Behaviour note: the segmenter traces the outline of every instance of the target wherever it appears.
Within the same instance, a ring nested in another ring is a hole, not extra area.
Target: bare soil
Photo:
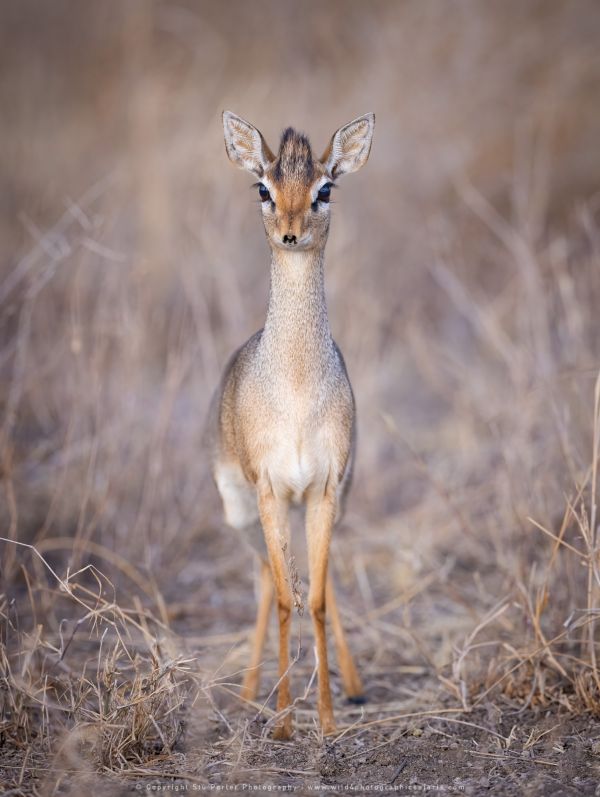
[[[65,772],[53,771],[53,761],[36,749],[22,750],[3,744],[0,757],[0,778],[7,783],[13,781],[16,769],[23,773],[21,788],[5,794],[30,794],[53,781],[56,794],[80,794],[85,787],[95,794],[123,795],[135,792],[189,793],[206,791],[267,793],[280,791],[306,794],[317,792],[399,794],[424,792],[475,795],[497,794],[518,797],[546,797],[550,795],[598,795],[600,791],[600,722],[584,718],[570,718],[554,711],[507,712],[499,719],[497,709],[490,709],[433,719],[417,718],[401,729],[387,725],[347,733],[340,738],[320,740],[317,731],[296,731],[294,739],[288,743],[276,742],[263,733],[264,720],[235,717],[235,712],[228,714],[239,729],[231,734],[215,711],[212,720],[199,722],[191,707],[186,712],[186,732],[170,754],[156,757],[149,772],[145,767],[136,775],[135,766],[122,777],[115,773]]]

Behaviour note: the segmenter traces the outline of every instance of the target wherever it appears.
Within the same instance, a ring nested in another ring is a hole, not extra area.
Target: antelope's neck
[[[329,327],[324,284],[323,251],[309,251],[297,252],[274,249],[272,254],[270,291],[268,311],[260,346],[266,355],[270,368],[286,376],[297,385],[323,377],[332,356],[334,346]]]

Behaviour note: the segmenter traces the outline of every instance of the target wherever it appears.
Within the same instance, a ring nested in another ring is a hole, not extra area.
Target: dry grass
[[[137,783],[332,783],[403,744],[478,737],[480,766],[512,766],[524,756],[541,771],[558,767],[539,721],[600,715],[598,521],[600,390],[599,55],[600,15],[594,2],[457,3],[451,16],[443,3],[337,2],[227,4],[156,2],[94,5],[25,1],[3,7],[0,100],[11,112],[3,125],[0,158],[8,189],[1,221],[0,431],[1,531],[0,772],[12,794],[76,793],[83,787],[115,793]],[[226,355],[261,324],[267,295],[267,252],[244,177],[228,167],[218,113],[227,106],[258,124],[271,142],[287,122],[304,127],[320,148],[339,123],[372,109],[378,117],[369,167],[343,185],[335,210],[326,271],[332,326],[346,356],[359,405],[360,457],[348,515],[334,542],[334,571],[344,597],[344,614],[371,699],[365,707],[347,707],[337,693],[338,738],[322,745],[316,721],[310,623],[296,617],[293,676],[296,692],[296,740],[286,748],[269,740],[276,656],[268,645],[261,703],[247,705],[238,695],[252,616],[252,563],[223,525],[200,444],[206,407]]]

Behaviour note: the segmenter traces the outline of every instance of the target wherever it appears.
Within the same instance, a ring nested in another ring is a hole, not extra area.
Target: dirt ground
[[[156,756],[152,763],[119,777],[118,773],[92,774],[80,763],[70,771],[61,760],[54,762],[35,748],[25,753],[4,744],[0,761],[0,779],[14,783],[16,771],[22,772],[21,786],[2,794],[29,794],[33,793],[120,795],[139,793],[247,792],[252,793],[289,792],[303,795],[318,792],[351,793],[440,793],[474,795],[500,794],[509,797],[540,797],[566,795],[599,795],[600,791],[600,722],[584,718],[573,719],[559,711],[502,711],[496,705],[470,712],[432,713],[390,722],[384,707],[371,701],[364,707],[373,726],[353,730],[352,723],[336,737],[320,740],[314,712],[300,703],[297,714],[303,726],[289,743],[275,742],[264,731],[265,719],[258,713],[225,705],[200,719],[196,708],[187,707],[180,716],[185,729],[170,753]],[[360,720],[355,710],[351,715],[339,697],[336,712],[347,722]],[[427,690],[427,678],[411,685]]]
[[[275,624],[270,627],[259,703],[247,704],[237,696],[254,612],[252,572],[237,569],[245,554],[231,552],[229,532],[219,529],[188,556],[192,573],[205,561],[213,559],[212,578],[203,577],[201,586],[186,593],[176,584],[164,597],[173,614],[172,630],[160,640],[165,650],[188,661],[196,678],[187,682],[175,711],[178,730],[167,750],[155,739],[156,749],[144,747],[145,762],[123,762],[123,768],[98,766],[97,748],[77,725],[54,741],[52,755],[42,743],[17,747],[5,737],[1,749],[0,777],[14,785],[6,794],[69,794],[122,795],[136,793],[246,792],[251,793],[290,792],[304,795],[324,791],[347,793],[423,793],[529,795],[595,795],[600,793],[600,722],[589,716],[577,716],[557,705],[529,705],[501,690],[465,712],[443,682],[447,668],[430,666],[428,647],[443,639],[439,625],[432,621],[414,645],[397,607],[368,624],[361,621],[361,590],[342,591],[343,613],[364,679],[366,703],[352,706],[344,697],[334,658],[331,667],[338,733],[323,740],[318,726],[314,683],[306,694],[314,668],[309,617],[295,616],[292,652],[297,655],[291,672],[296,702],[294,739],[286,743],[271,739],[274,695],[269,693],[276,681]],[[446,605],[445,622],[460,623],[459,602]],[[237,582],[235,593],[217,589],[234,571]],[[466,583],[466,561],[456,566],[457,581]],[[376,606],[386,605],[385,592],[374,592]],[[436,587],[423,596],[436,603]],[[352,542],[352,528],[346,528],[347,544]],[[338,568],[338,580],[344,583],[343,568]]]

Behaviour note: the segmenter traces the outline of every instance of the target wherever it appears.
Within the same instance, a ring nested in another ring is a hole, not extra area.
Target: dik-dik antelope
[[[355,446],[355,403],[344,360],[330,333],[324,287],[324,251],[330,224],[330,194],[338,177],[361,169],[368,159],[374,127],[374,114],[365,114],[337,130],[320,161],[314,157],[307,137],[289,128],[283,133],[277,155],[271,151],[258,129],[227,110],[223,115],[226,150],[231,161],[259,178],[257,185],[265,231],[271,250],[271,281],[266,325],[234,353],[226,368],[214,400],[212,413],[213,471],[228,524],[247,536],[261,556],[261,591],[250,663],[243,685],[243,695],[251,700],[257,695],[261,657],[273,595],[277,602],[279,622],[279,680],[277,710],[282,713],[274,737],[287,740],[292,731],[289,667],[290,624],[294,598],[286,553],[289,549],[288,505],[305,502],[309,576],[308,603],[314,626],[318,663],[318,712],[324,734],[336,731],[329,682],[325,621],[326,608],[332,622],[339,666],[347,696],[356,703],[362,701],[362,686],[343,632],[328,569],[328,555],[333,526],[340,516],[351,479]]]

